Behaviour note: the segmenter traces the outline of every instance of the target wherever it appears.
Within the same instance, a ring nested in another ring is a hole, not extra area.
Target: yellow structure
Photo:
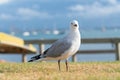
[[[0,53],[3,53],[12,54],[10,53],[15,54],[22,54],[23,56],[22,62],[23,61],[25,61],[25,54],[36,53],[36,48],[32,47],[34,46],[30,44],[31,45],[26,45],[24,44],[24,40],[23,40],[20,38],[13,36],[0,32]]]
[[[3,41],[7,43],[16,44],[22,46],[24,45],[24,41],[21,39],[17,37],[12,36],[4,33],[0,32],[0,41]]]

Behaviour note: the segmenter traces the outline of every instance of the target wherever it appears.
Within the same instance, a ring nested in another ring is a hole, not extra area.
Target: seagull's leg
[[[61,71],[60,64],[60,60],[58,60],[59,71]]]
[[[67,58],[65,62],[66,66],[66,71],[68,71],[68,65]]]

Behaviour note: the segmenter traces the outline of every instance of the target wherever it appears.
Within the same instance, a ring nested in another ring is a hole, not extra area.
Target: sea
[[[28,31],[24,32],[18,34],[18,33],[16,34],[12,32],[11,35],[13,35],[21,38],[25,40],[29,40],[42,39],[59,39],[63,37],[67,34],[67,31],[63,32],[64,31],[60,32],[57,31],[53,32],[48,31],[44,32],[26,32]],[[108,29],[98,30],[94,29],[92,30],[80,30],[81,36],[83,39],[86,38],[120,38],[120,29]],[[111,61],[115,61],[115,53],[112,54],[108,53],[106,54],[78,54],[76,55],[78,63],[79,62],[96,62],[103,61],[101,62]],[[82,44],[81,43],[80,50],[86,50],[101,49],[113,49],[116,47],[112,44]],[[0,54],[0,60],[4,60],[10,62],[21,62],[22,56],[18,54],[8,54],[2,53],[4,54]],[[37,54],[31,54],[27,55],[27,60],[31,59],[29,58],[35,55],[39,54],[37,50]],[[52,45],[46,45],[45,49],[46,49]],[[69,61],[71,61],[71,58],[69,58]]]

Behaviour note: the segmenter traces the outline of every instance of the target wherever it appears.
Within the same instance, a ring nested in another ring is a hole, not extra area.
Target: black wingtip
[[[38,55],[31,57],[31,59],[27,62],[33,62],[41,58],[40,56],[42,56],[40,55],[42,54]]]
[[[33,62],[33,60],[29,60],[28,62]]]
[[[42,54],[31,57],[31,59],[39,59],[41,55]]]

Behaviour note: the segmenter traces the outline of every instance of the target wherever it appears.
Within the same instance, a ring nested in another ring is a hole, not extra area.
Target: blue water
[[[96,30],[81,30],[81,37],[84,38],[120,38],[120,30],[108,30],[104,31]],[[77,56],[77,61],[81,62],[82,60],[82,62],[91,61],[115,61],[115,56],[114,52],[113,54],[109,54],[110,53],[106,54],[79,54],[75,55]],[[24,36],[20,34],[16,34],[15,36],[22,38],[25,40],[34,39],[59,39],[65,36],[67,34],[65,33],[66,34],[61,34],[57,35],[49,34],[38,33],[38,35],[36,35]],[[114,45],[110,44],[82,44],[80,48],[80,50],[81,50],[90,49],[88,50],[97,49],[114,49],[115,47]],[[16,54],[18,55],[12,54],[13,55],[9,54],[11,55],[7,54],[0,54],[0,59],[12,62],[21,62],[21,57],[23,56]],[[34,54],[30,55],[27,55],[27,59],[29,60]],[[69,60],[71,61],[71,57]],[[48,48],[48,46],[45,47]]]

